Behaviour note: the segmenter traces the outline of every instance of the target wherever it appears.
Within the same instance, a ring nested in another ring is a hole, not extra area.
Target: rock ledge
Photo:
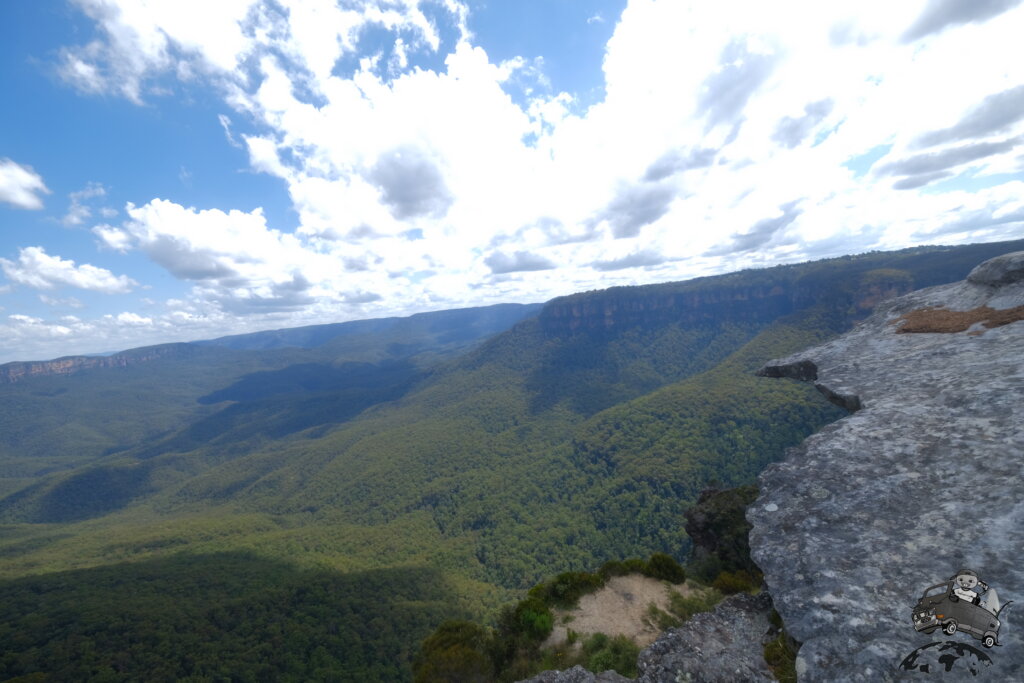
[[[945,580],[962,567],[972,568],[1006,600],[1024,601],[1024,393],[1024,320],[989,329],[979,324],[958,333],[897,333],[903,315],[928,308],[968,311],[985,306],[1000,312],[1024,305],[1024,251],[993,258],[974,269],[966,282],[921,290],[881,304],[873,315],[852,331],[828,343],[767,365],[760,374],[813,381],[832,401],[847,401],[856,412],[816,433],[761,475],[759,499],[748,509],[752,555],[760,567],[789,634],[804,643],[797,663],[801,681],[893,681],[902,658],[915,649],[944,636],[919,634],[911,626],[910,612],[925,587]],[[1002,680],[1024,680],[1024,642],[1010,625],[1013,606],[1004,615],[1003,646],[992,651],[992,673]],[[959,633],[952,640],[979,643]]]

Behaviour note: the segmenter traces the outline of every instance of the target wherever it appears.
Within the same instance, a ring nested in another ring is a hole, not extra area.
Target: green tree
[[[492,635],[484,628],[472,622],[449,620],[444,622],[428,637],[424,640],[414,663],[414,682],[419,683],[483,683],[493,680],[494,668],[489,653]]]

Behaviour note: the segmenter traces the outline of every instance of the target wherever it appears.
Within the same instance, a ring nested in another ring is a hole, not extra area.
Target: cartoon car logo
[[[947,582],[934,585],[926,589],[913,610],[912,617],[915,628],[918,632],[930,633],[939,628],[949,637],[960,630],[981,641],[982,645],[987,648],[998,645],[998,634],[1000,626],[998,615],[1009,603],[1005,605],[995,614],[984,608],[961,599],[954,593],[955,582],[951,580]]]

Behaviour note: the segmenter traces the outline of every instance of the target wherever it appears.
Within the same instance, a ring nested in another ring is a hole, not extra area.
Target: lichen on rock
[[[769,466],[759,479],[760,497],[748,510],[751,550],[790,634],[803,643],[797,663],[801,681],[872,681],[897,679],[900,660],[917,648],[944,636],[915,632],[909,613],[926,587],[944,581],[963,566],[972,568],[1004,598],[1024,602],[1024,400],[1024,321],[1016,320],[990,329],[978,324],[958,332],[900,334],[894,322],[920,310],[971,311],[985,307],[997,312],[1024,306],[1024,251],[995,258],[977,267],[964,282],[926,289],[880,304],[873,315],[849,333],[820,346],[768,364],[760,374],[816,381],[823,393],[855,399],[860,409],[808,438],[783,461]],[[1007,624],[999,635],[1003,646],[991,650],[992,673],[1002,680],[1024,680],[1024,638]],[[1000,618],[1012,620],[1014,605]],[[977,641],[958,633],[952,640]],[[812,363],[817,377],[805,376]]]

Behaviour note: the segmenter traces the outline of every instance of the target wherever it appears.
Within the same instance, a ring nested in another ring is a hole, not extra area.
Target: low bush
[[[733,572],[721,571],[712,583],[712,587],[725,594],[729,595],[747,591],[747,592],[755,590],[760,583],[760,579],[756,577],[751,573],[745,570],[740,570]]]
[[[650,626],[658,630],[662,631],[679,626],[682,622],[681,619],[657,607],[654,603],[650,603],[647,610],[646,621]]]
[[[609,670],[613,670],[627,677],[635,677],[637,673],[637,658],[639,654],[639,647],[631,640],[625,636],[619,635],[610,638],[601,632],[591,636],[584,641],[582,649],[586,659],[585,667],[592,672],[601,672]]]
[[[606,579],[599,574],[593,574],[585,572],[566,572],[556,576],[553,580],[539,584],[529,591],[529,595],[538,598],[549,605],[565,608],[571,608],[575,606],[581,596],[596,591],[604,585]]]
[[[494,669],[489,652],[491,636],[487,629],[471,622],[450,620],[442,623],[423,643],[413,665],[414,683],[442,683],[455,680],[470,683],[483,683],[494,679]]]
[[[687,620],[697,613],[710,611],[724,597],[722,593],[714,588],[710,588],[690,596],[684,596],[675,591],[670,591],[670,598],[669,611],[683,621]]]
[[[686,574],[682,566],[675,559],[668,555],[663,553],[653,553],[647,563],[643,573],[648,576],[654,578],[668,581],[675,584],[683,583],[686,579]]]
[[[609,561],[603,564],[598,571],[599,575],[606,580],[612,577],[633,574],[640,574],[661,580],[665,580],[675,583],[683,583],[686,579],[686,572],[679,562],[669,555],[662,553],[654,553],[647,561],[640,558],[631,558],[620,561]]]
[[[772,670],[776,679],[782,683],[796,683],[797,679],[795,664],[799,643],[790,638],[785,631],[781,617],[776,610],[772,610],[769,619],[773,626],[779,629],[779,635],[764,646],[763,654],[766,662]]]

